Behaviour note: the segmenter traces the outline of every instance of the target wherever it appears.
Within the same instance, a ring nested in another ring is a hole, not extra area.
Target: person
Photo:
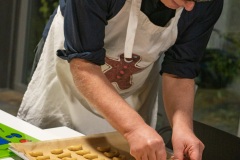
[[[215,0],[204,2],[198,2],[183,0],[107,0],[103,1],[93,0],[60,0],[57,8],[45,28],[42,40],[38,47],[41,56],[23,99],[17,117],[42,128],[55,127],[65,125],[87,135],[118,130],[129,143],[131,155],[137,160],[161,160],[166,159],[166,154],[164,140],[156,131],[157,116],[158,108],[165,107],[166,113],[173,130],[172,139],[174,154],[174,159],[183,160],[185,156],[192,160],[200,160],[204,149],[204,145],[193,133],[193,111],[195,88],[194,78],[199,74],[199,63],[206,47],[214,26],[221,13],[223,5],[223,0]],[[160,104],[162,98],[164,105]]]

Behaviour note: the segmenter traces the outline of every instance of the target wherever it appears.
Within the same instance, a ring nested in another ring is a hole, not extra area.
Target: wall
[[[15,65],[12,63],[12,59],[14,54],[14,45],[15,39],[14,41],[15,31],[15,27],[14,27],[17,21],[15,20],[15,16],[17,11],[16,6],[17,1],[15,0],[0,0],[0,17],[1,21],[0,30],[0,76],[0,88],[8,88],[11,84],[11,79],[12,79],[11,75],[12,67]]]

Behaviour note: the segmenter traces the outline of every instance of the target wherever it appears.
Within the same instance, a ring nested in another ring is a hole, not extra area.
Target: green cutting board
[[[1,123],[0,124],[0,158],[11,157],[15,157],[15,154],[8,149],[9,145],[9,143],[17,143],[34,142],[39,141],[39,140],[17,130],[5,125]]]

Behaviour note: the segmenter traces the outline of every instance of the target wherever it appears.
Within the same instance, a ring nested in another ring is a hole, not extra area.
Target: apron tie
[[[124,50],[124,58],[132,58],[132,55],[134,43],[136,33],[138,22],[138,14],[140,10],[141,4],[141,0],[132,0],[130,11],[129,19],[128,24],[126,35],[125,45]]]

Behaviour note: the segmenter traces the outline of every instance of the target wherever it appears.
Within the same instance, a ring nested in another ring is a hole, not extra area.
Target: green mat
[[[39,141],[39,140],[17,130],[5,125],[1,123],[0,124],[0,158],[11,157],[15,157],[16,155],[8,149],[9,145],[9,143],[17,143],[34,142]]]

